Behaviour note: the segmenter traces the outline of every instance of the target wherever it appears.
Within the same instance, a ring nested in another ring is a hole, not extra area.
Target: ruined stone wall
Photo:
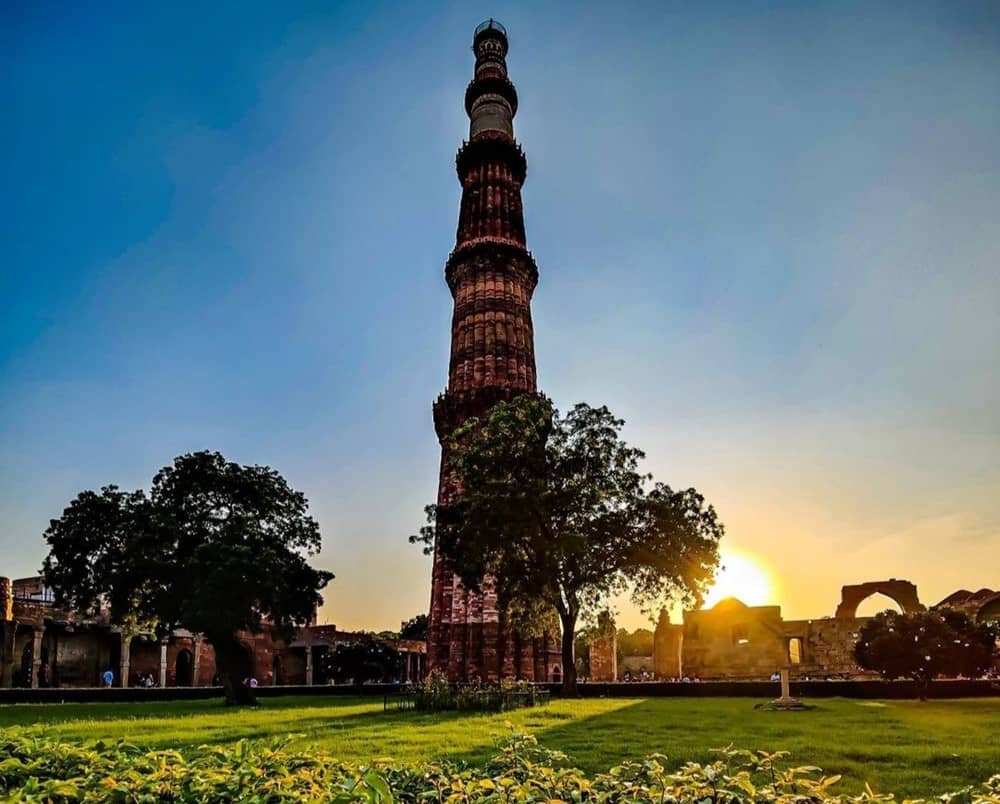
[[[873,677],[877,675],[862,670],[855,662],[853,652],[860,630],[869,618],[823,618],[803,621],[785,621],[784,628],[786,639],[801,639],[800,663],[791,663],[792,675],[797,678],[854,677]]]
[[[843,586],[841,592],[841,599],[834,616],[839,619],[848,620],[856,620],[856,612],[859,605],[865,600],[875,594],[883,594],[896,602],[904,612],[911,613],[921,612],[925,609],[919,598],[916,585],[909,581],[892,578],[887,580],[868,582]]]
[[[589,643],[590,681],[608,681],[612,682],[618,680],[617,663],[617,634],[613,627],[605,632],[595,635]]]
[[[707,679],[755,679],[766,678],[787,663],[787,644],[779,606],[749,607],[732,598],[721,602],[711,609],[685,613],[682,654],[683,672],[685,676]]]
[[[670,623],[669,615],[666,610],[661,610],[660,616],[654,634],[653,672],[658,679],[679,678],[683,676],[682,647],[683,643],[683,626]]]
[[[655,671],[654,657],[651,655],[631,655],[629,656],[622,656],[618,668],[618,675],[619,679],[624,680],[627,672],[632,680],[640,677],[644,673],[653,675]]]
[[[117,660],[112,661],[112,653],[117,653],[117,637],[105,630],[87,629],[68,631],[60,629],[48,629],[43,640],[43,655],[49,666],[49,679],[52,686],[98,686],[101,674],[108,668],[116,669]]]

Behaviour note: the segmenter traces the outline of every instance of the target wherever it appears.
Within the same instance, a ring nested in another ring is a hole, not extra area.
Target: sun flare
[[[734,597],[747,605],[763,605],[774,603],[770,598],[772,593],[770,578],[765,568],[750,555],[732,551],[722,551],[720,565],[714,583],[707,593],[704,605],[709,608],[725,598]]]

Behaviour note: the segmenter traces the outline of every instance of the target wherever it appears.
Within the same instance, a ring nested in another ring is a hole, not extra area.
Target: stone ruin
[[[916,585],[909,580],[891,579],[842,586],[840,601],[833,616],[802,620],[784,620],[779,606],[748,606],[734,598],[722,600],[712,608],[685,612],[682,625],[671,623],[667,611],[661,611],[654,638],[654,655],[649,658],[657,679],[688,678],[739,680],[764,679],[787,668],[793,679],[870,678],[874,675],[856,666],[853,650],[861,627],[869,618],[856,616],[859,605],[874,594],[882,594],[896,602],[904,612],[911,613],[927,610],[919,599]],[[976,592],[961,590],[947,597],[933,608],[958,608],[979,620],[1000,620],[1000,592],[984,588]],[[613,643],[602,637],[591,644],[591,680],[617,680],[608,663],[608,651],[614,652]],[[599,672],[594,673],[596,655]]]

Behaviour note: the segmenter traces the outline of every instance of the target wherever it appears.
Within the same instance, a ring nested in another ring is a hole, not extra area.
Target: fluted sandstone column
[[[492,19],[479,26],[474,34],[475,74],[465,93],[465,107],[470,119],[470,135],[457,154],[456,165],[462,191],[455,247],[447,261],[444,275],[455,302],[447,389],[434,404],[435,426],[442,448],[438,502],[445,503],[456,490],[449,471],[447,439],[468,417],[484,415],[496,403],[518,395],[537,393],[533,332],[530,303],[539,275],[533,258],[526,248],[521,193],[526,174],[526,159],[514,138],[513,119],[517,110],[517,92],[507,76],[508,41],[504,27]],[[428,670],[444,669],[452,680],[493,679],[506,675],[535,676],[534,642],[517,640],[506,629],[490,584],[485,582],[481,595],[468,592],[436,551],[433,566],[427,662]]]

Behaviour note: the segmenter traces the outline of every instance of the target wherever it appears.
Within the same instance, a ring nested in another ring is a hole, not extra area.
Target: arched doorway
[[[189,687],[193,686],[193,655],[190,650],[184,649],[178,652],[175,661],[175,678],[174,685],[180,687]]]
[[[859,602],[855,610],[855,617],[860,618],[868,618],[884,611],[889,610],[899,613],[904,611],[902,606],[894,599],[884,594],[876,592],[870,595]]]
[[[272,684],[276,686],[283,684],[283,668],[282,657],[279,655],[274,655],[272,661]]]
[[[798,665],[802,663],[803,653],[803,645],[801,637],[791,637],[788,642],[788,660],[791,665]]]
[[[562,676],[561,669],[559,665],[555,665],[552,670],[551,674],[551,678],[552,682],[557,684],[562,682]]]
[[[24,687],[31,687],[31,679],[33,659],[33,645],[30,640],[24,646],[21,657],[17,686]]]

